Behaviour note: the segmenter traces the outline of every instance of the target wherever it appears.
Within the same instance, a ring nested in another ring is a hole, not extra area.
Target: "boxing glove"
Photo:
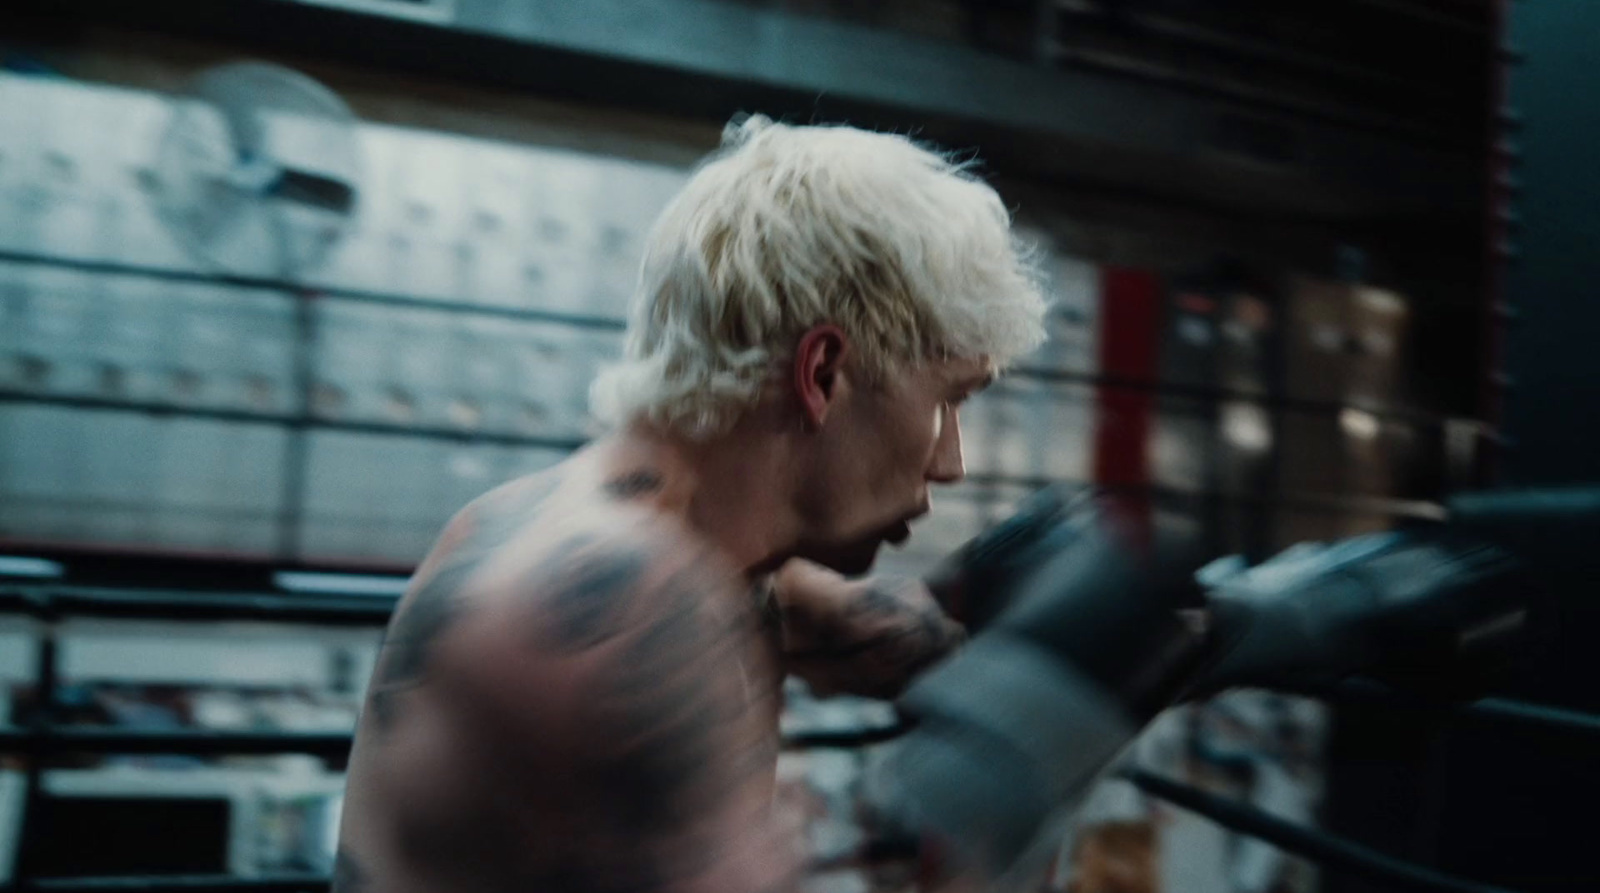
[[[1017,592],[1019,582],[1052,553],[1060,550],[1081,532],[1074,522],[1093,509],[1093,492],[1087,488],[1061,484],[1042,488],[1021,501],[1014,513],[955,550],[923,580],[946,613],[974,633],[988,624]]]
[[[1028,883],[1039,869],[1050,826],[1098,778],[1149,719],[1181,694],[1206,654],[1203,630],[1185,621],[1181,608],[1196,600],[1193,566],[1178,550],[1143,546],[1128,523],[1091,494],[1061,498],[1058,490],[1029,501],[1015,520],[965,550],[960,561],[962,584],[977,600],[1004,605],[962,651],[913,683],[896,705],[913,726],[869,777],[868,800],[895,825],[935,842],[953,863],[993,884]]]
[[[1257,567],[1226,572],[1221,562],[1208,567],[1207,596],[1213,628],[1213,662],[1196,682],[1195,695],[1248,684],[1276,687],[1324,683],[1357,674],[1425,695],[1460,698],[1481,695],[1511,667],[1563,633],[1555,619],[1562,609],[1558,594],[1587,587],[1600,573],[1600,488],[1556,488],[1544,490],[1500,490],[1461,494],[1450,500],[1448,523],[1352,539],[1329,545],[1302,544]]]
[[[1515,557],[1499,546],[1439,529],[1364,536],[1330,545],[1300,545],[1256,567],[1216,579],[1206,595],[1211,630],[1208,663],[1195,680],[1190,695],[1203,696],[1238,686],[1293,687],[1322,685],[1357,674],[1420,693],[1456,697],[1478,692],[1515,653],[1537,598]]]

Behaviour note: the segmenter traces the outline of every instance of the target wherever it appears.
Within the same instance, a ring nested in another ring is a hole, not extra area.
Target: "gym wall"
[[[596,366],[617,354],[641,238],[653,217],[717,137],[716,122],[538,99],[310,59],[274,56],[330,85],[358,114],[358,215],[325,264],[288,280],[272,268],[214,270],[180,245],[155,214],[151,167],[172,108],[168,92],[233,48],[110,31],[76,47],[11,47],[0,80],[0,553],[117,568],[118,556],[215,566],[370,573],[391,584],[419,559],[448,515],[493,484],[550,465],[594,433],[583,395]],[[907,548],[885,554],[881,569],[915,573],[996,518],[1045,481],[1099,483],[1144,501],[1155,523],[1202,533],[1214,551],[1264,556],[1302,539],[1329,538],[1440,515],[1439,497],[1469,478],[1477,443],[1471,396],[1420,374],[1441,356],[1428,342],[1445,310],[1471,307],[1457,270],[1423,260],[1369,219],[1294,219],[1058,180],[996,164],[992,172],[1052,286],[1051,342],[964,412],[969,480],[941,495]],[[78,619],[2,626],[11,723],[36,717],[40,629],[50,630],[58,669],[55,721],[110,727],[341,733],[351,727],[376,650],[376,630],[313,626]],[[97,860],[62,835],[28,867],[38,874],[327,872],[341,776],[337,758],[110,755],[53,765],[40,782],[56,832],[92,814],[112,846]],[[1325,709],[1297,698],[1251,693],[1165,718],[1136,749],[1143,765],[1183,775],[1303,823],[1314,822],[1322,789]],[[1315,890],[1316,870],[1110,782],[1090,802],[1080,834],[1064,838],[1052,889],[1095,890],[1085,878],[1131,861],[1163,891]],[[793,750],[779,764],[785,802],[809,816],[817,890],[903,889],[905,869],[860,827],[856,789],[871,748]],[[818,700],[792,685],[786,732],[823,734],[881,727],[891,717],[882,703]],[[23,762],[0,774],[0,845],[23,811]],[[171,826],[211,831],[168,855],[135,831],[159,813]],[[1016,30],[1001,20],[984,33],[991,46],[1014,47]],[[71,810],[92,799],[120,799],[146,811]],[[1444,368],[1473,372],[1470,353]],[[184,789],[191,803],[155,802]]]

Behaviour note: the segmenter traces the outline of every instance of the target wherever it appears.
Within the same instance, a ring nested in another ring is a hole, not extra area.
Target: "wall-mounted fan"
[[[247,61],[205,70],[174,98],[172,116],[158,147],[151,192],[159,214],[179,243],[208,266],[232,274],[295,278],[322,264],[348,230],[357,202],[360,165],[355,116],[336,94],[313,79],[284,67]]]

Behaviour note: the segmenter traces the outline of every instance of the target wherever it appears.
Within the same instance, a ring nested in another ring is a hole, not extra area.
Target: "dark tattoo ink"
[[[479,568],[477,562],[449,561],[420,586],[411,602],[398,615],[391,626],[385,643],[390,652],[385,664],[384,678],[386,682],[410,681],[420,677],[425,668],[429,647],[460,613],[456,596],[465,583]]]
[[[533,585],[549,588],[550,595],[543,605],[549,612],[550,623],[543,625],[542,643],[561,651],[579,651],[594,647],[614,635],[618,628],[617,618],[638,585],[647,565],[647,556],[638,551],[615,549],[603,554],[592,554],[586,538],[557,547],[557,557],[534,572],[541,578]]]
[[[664,482],[660,474],[652,469],[640,469],[629,472],[611,480],[605,484],[605,491],[615,498],[626,500],[658,492],[663,488]]]
[[[522,498],[508,497],[475,507],[466,520],[470,526],[465,536],[401,606],[386,631],[381,648],[382,654],[372,685],[369,701],[380,729],[391,729],[395,720],[398,696],[422,682],[434,644],[462,615],[461,593],[486,560],[525,527],[531,510],[559,484],[554,475],[547,481],[539,481],[533,492]]]
[[[785,658],[796,663],[850,665],[850,692],[875,697],[891,697],[915,675],[933,664],[962,642],[964,636],[959,627],[947,619],[932,600],[903,594],[908,587],[921,588],[919,581],[879,577],[858,593],[836,620],[819,629],[809,628],[810,620],[802,613],[786,617],[786,623],[801,637],[805,647],[787,650]]]
[[[386,730],[392,727],[396,717],[396,703],[399,695],[421,682],[433,644],[459,617],[460,611],[456,596],[463,585],[479,568],[477,561],[458,554],[437,570],[398,611],[385,634],[381,650],[381,657],[372,686],[370,702],[380,728]]]
[[[618,659],[606,690],[607,704],[602,705],[600,734],[622,745],[621,754],[601,772],[613,814],[624,828],[633,833],[650,834],[687,826],[739,780],[719,750],[722,735],[736,716],[737,704],[728,700],[725,673],[738,672],[730,631],[720,629],[702,602],[708,595],[697,570],[682,571],[649,596],[656,619],[633,640]]]

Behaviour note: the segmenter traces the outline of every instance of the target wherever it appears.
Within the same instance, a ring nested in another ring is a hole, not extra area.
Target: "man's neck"
[[[652,463],[665,480],[660,509],[678,515],[754,579],[776,570],[792,553],[798,525],[789,498],[788,486],[793,465],[781,438],[762,432],[757,424],[742,424],[730,434],[704,442],[691,441],[656,428],[637,425],[616,434],[612,453],[624,463]]]

